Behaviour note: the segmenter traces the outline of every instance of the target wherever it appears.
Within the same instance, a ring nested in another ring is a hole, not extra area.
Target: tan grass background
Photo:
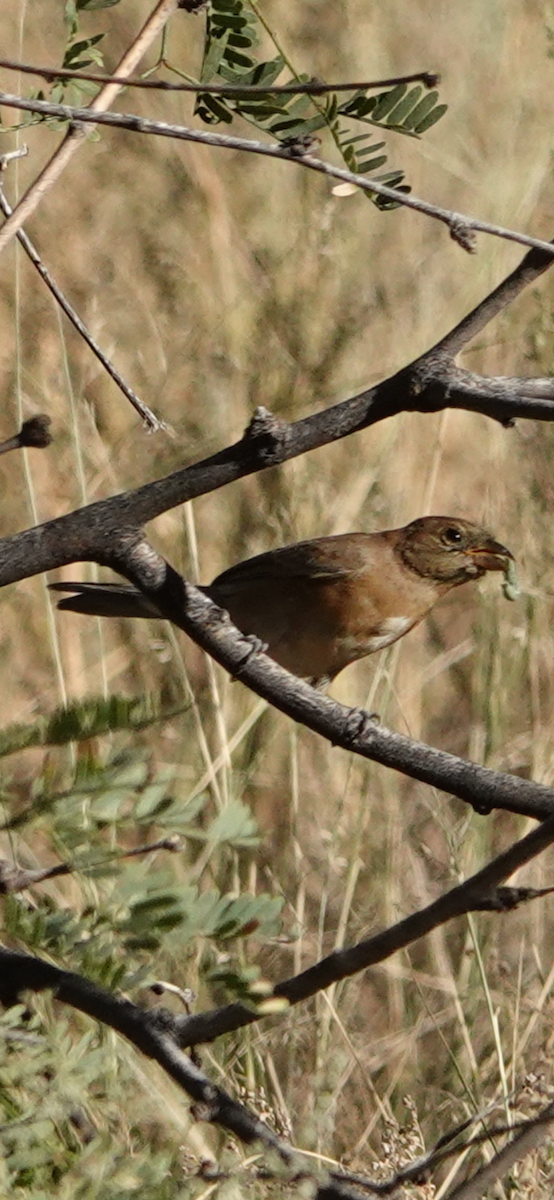
[[[466,256],[439,225],[411,212],[380,216],[362,196],[337,199],[324,180],[291,166],[114,131],[88,141],[27,229],[57,278],[125,377],[176,433],[148,437],[113,385],[58,314],[23,255],[10,248],[0,271],[0,384],[4,398],[3,436],[15,427],[18,412],[49,411],[57,440],[49,451],[0,460],[3,532],[11,532],[193,462],[236,439],[258,403],[291,420],[347,396],[402,366],[461,318],[521,257],[514,245],[480,237],[476,256]],[[460,514],[487,525],[515,554],[525,595],[516,606],[502,600],[496,579],[455,593],[426,624],[389,652],[344,673],[333,690],[340,699],[376,708],[392,726],[483,762],[553,783],[553,430],[523,421],[509,431],[477,415],[448,412],[429,416],[408,413],[352,438],[165,515],[149,532],[176,566],[205,582],[236,559],[300,537],[402,524],[428,511]],[[284,893],[290,945],[264,953],[264,968],[274,979],[415,909],[524,829],[522,822],[500,814],[480,819],[445,797],[332,749],[259,706],[257,700],[216,672],[212,683],[196,649],[156,625],[103,625],[68,615],[54,621],[41,578],[2,592],[3,724],[53,710],[64,695],[157,689],[169,699],[182,695],[186,670],[197,690],[199,719],[216,769],[214,805],[235,794],[248,798],[261,823],[264,841],[250,881]],[[491,1012],[497,1014],[510,1084],[538,1066],[550,1073],[552,923],[548,901],[503,919],[488,919],[447,930],[375,971],[334,990],[272,1032],[261,1028],[251,1036],[251,1061],[277,1064],[265,1087],[291,1113],[296,1141],[331,1154],[355,1151],[357,1163],[374,1147],[386,1112],[403,1118],[402,1095],[410,1091],[429,1136],[498,1092],[500,1068]],[[549,6],[532,0],[441,0],[285,4],[275,0],[263,6],[297,68],[330,80],[426,69],[439,70],[449,114],[421,143],[390,137],[390,163],[405,166],[416,195],[544,237],[552,237],[552,61],[547,57]],[[484,333],[464,357],[471,368],[498,374],[548,373],[552,368],[552,280],[547,277]],[[58,62],[64,29],[56,0],[4,5],[0,18],[2,54],[37,62]],[[188,715],[145,737],[159,762],[172,764],[185,798],[207,769],[194,719]],[[86,32],[109,28],[105,61],[110,68],[149,10],[138,1],[86,18]],[[198,70],[203,21],[180,12],[170,28],[168,56],[193,74]],[[42,127],[23,131],[30,155],[4,179],[12,203],[61,136]],[[167,120],[191,122],[190,99],[123,95],[119,107]],[[29,756],[6,767],[23,794],[31,782]],[[525,872],[525,882],[551,882],[551,855]],[[249,727],[231,752],[228,745],[243,721]],[[15,76],[1,74],[5,90],[15,90]],[[486,964],[480,976],[476,944]],[[37,854],[26,842],[17,853]]]

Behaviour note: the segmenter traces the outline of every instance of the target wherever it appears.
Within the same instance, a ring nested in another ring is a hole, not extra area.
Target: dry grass
[[[22,254],[6,254],[0,279],[1,376],[7,436],[22,411],[49,411],[57,439],[50,452],[0,462],[5,533],[94,499],[139,484],[236,439],[257,403],[291,419],[331,403],[399,367],[450,327],[519,260],[518,248],[481,238],[477,257],[467,258],[440,227],[411,212],[381,216],[360,196],[337,200],[323,180],[279,164],[113,132],[87,144],[44,204],[30,230],[48,264],[125,376],[177,433],[148,439],[118,393],[57,315]],[[431,417],[407,413],[359,436],[199,500],[189,512],[168,512],[150,532],[175,565],[205,581],[236,559],[302,536],[402,524],[425,512],[460,513],[486,525],[515,552],[526,595],[517,606],[505,605],[495,582],[454,594],[428,623],[395,648],[341,677],[334,691],[341,700],[369,703],[394,727],[494,766],[553,782],[552,519],[552,429],[527,422],[507,431],[476,415],[448,412]],[[264,834],[252,881],[283,894],[290,945],[265,951],[264,971],[276,978],[297,970],[342,941],[351,942],[425,903],[521,831],[523,823],[503,815],[477,819],[452,800],[323,745],[215,672],[213,681],[195,648],[153,625],[90,624],[68,614],[54,624],[41,579],[31,579],[1,594],[5,683],[0,698],[1,724],[52,710],[64,695],[151,689],[182,696],[186,669],[197,694],[198,710],[144,736],[159,762],[172,764],[184,797],[198,787],[210,762],[213,805],[240,794],[252,805]],[[552,922],[547,901],[503,919],[485,917],[441,932],[373,972],[338,987],[269,1032],[264,1027],[248,1036],[239,1067],[290,1114],[296,1143],[367,1166],[390,1117],[404,1120],[402,1096],[411,1093],[428,1138],[501,1092],[502,1071],[513,1088],[531,1068],[550,1072]],[[391,142],[393,162],[405,164],[416,193],[482,217],[551,237],[550,75],[543,4],[525,0],[407,5],[323,2],[287,5],[275,0],[266,8],[298,68],[332,79],[427,68],[440,69],[451,113],[422,143]],[[492,374],[548,373],[552,367],[552,280],[547,278],[472,345],[466,362]],[[32,61],[56,61],[62,34],[59,6],[49,0],[1,16],[2,52]],[[149,5],[136,3],[88,17],[87,29],[113,27],[108,64],[132,34]],[[195,71],[203,22],[178,14],[170,39],[170,56]],[[59,136],[42,128],[24,134],[31,153],[18,170],[22,191]],[[190,102],[149,96],[136,104],[153,117],[188,121]],[[9,762],[19,789],[30,785],[30,756]],[[547,855],[524,873],[527,884],[549,881]],[[22,837],[9,851],[38,855],[32,838]],[[51,771],[63,778],[68,759],[52,754]],[[525,1194],[540,1197],[538,1170]],[[5,182],[13,202],[15,171]]]

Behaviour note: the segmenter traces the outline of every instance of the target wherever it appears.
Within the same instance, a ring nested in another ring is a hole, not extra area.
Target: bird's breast
[[[416,623],[414,619],[406,616],[397,616],[384,619],[365,636],[359,629],[355,634],[344,634],[341,640],[342,648],[348,652],[355,652],[356,658],[371,654],[384,648],[403,636]]]

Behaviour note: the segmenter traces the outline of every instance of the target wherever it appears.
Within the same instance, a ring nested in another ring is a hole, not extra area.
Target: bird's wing
[[[381,535],[368,535],[359,533],[314,539],[279,548],[240,562],[227,569],[214,580],[211,588],[235,584],[240,585],[263,580],[285,581],[290,578],[317,580],[345,578],[363,570],[367,571],[370,564],[372,543],[379,540]]]

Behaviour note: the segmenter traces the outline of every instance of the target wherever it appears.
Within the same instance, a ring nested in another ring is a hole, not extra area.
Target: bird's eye
[[[445,529],[442,535],[442,539],[445,544],[449,546],[455,546],[460,544],[462,540],[462,535],[460,530],[453,526]]]

